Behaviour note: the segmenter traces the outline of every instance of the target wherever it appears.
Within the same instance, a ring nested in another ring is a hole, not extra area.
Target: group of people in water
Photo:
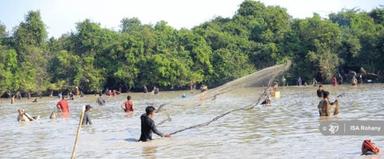
[[[329,91],[324,90],[323,86],[320,84],[318,88],[316,93],[319,98],[321,98],[321,99],[318,105],[319,115],[322,116],[331,116],[339,114],[340,111],[338,99],[336,99],[332,102],[330,101],[329,96]],[[380,152],[380,148],[374,144],[371,140],[368,139],[363,141],[361,151],[362,151],[362,155],[368,155],[377,154]],[[357,84],[352,83],[352,85],[356,85]]]
[[[152,132],[161,137],[169,137],[172,135],[163,133],[158,130],[154,121],[155,111],[155,107],[151,106],[147,106],[145,109],[145,113],[140,116],[141,124],[141,133],[140,137],[138,141],[144,142],[152,140]],[[318,87],[316,94],[320,100],[318,106],[319,116],[331,116],[338,115],[340,112],[339,102],[337,98],[333,101],[330,101],[329,96],[331,92],[324,90],[322,83]],[[370,140],[364,140],[362,144],[361,150],[363,155],[378,154],[381,150]],[[52,119],[56,118],[56,114],[59,113],[62,115],[67,114],[71,111],[65,96],[61,96],[61,100],[56,105],[58,111],[51,114],[50,118]],[[274,82],[272,86],[268,87],[265,100],[260,104],[265,105],[271,105],[271,97],[279,97],[280,93],[278,90],[278,83]],[[39,116],[32,116],[26,113],[24,109],[18,109],[18,115],[17,120],[21,122],[28,121],[33,121],[39,119]],[[121,106],[122,110],[127,113],[131,113],[135,111],[134,104],[132,97],[128,95],[125,102]],[[86,105],[85,108],[82,125],[94,124],[93,123],[90,116],[90,112],[93,107],[89,105]],[[96,100],[96,103],[101,106],[106,104],[106,100],[104,98],[101,92]],[[106,95],[118,95],[117,91],[107,91]],[[352,85],[357,85],[357,80],[355,76],[353,76]],[[337,84],[337,79],[332,78],[331,84],[335,86],[335,81]],[[205,86],[201,88],[202,92],[206,91],[208,88]],[[154,92],[158,93],[158,88],[154,88]]]
[[[140,120],[141,118],[141,134],[139,140],[143,142],[147,141],[152,140],[152,132],[162,137],[170,137],[170,135],[162,133],[157,129],[155,123],[153,119],[155,115],[155,111],[156,109],[152,106],[147,106],[145,109],[145,113],[141,115]],[[69,104],[66,98],[63,94],[58,102],[57,101],[56,107],[57,111],[53,111],[50,116],[50,119],[54,119],[58,117],[56,116],[68,117],[70,110]],[[22,122],[27,122],[37,120],[41,117],[38,116],[33,116],[33,117],[29,114],[25,112],[23,108],[17,110],[18,112],[17,121]],[[90,110],[91,112],[92,106],[86,104],[82,121],[82,125],[92,125],[93,123],[91,119]],[[135,111],[134,107],[134,103],[131,96],[128,95],[125,102],[121,106],[124,112],[131,113]],[[104,99],[103,94],[100,93],[97,99],[96,98],[96,103],[101,106],[106,104],[106,100]]]

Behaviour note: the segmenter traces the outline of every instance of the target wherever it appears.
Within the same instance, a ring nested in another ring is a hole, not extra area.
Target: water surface
[[[196,100],[189,91],[169,92],[162,92],[158,95],[135,93],[131,94],[135,102],[135,112],[132,116],[122,112],[120,106],[124,101],[126,94],[115,97],[107,97],[107,103],[104,107],[96,105],[96,96],[91,95],[81,98],[77,98],[73,101],[69,101],[71,112],[70,117],[66,119],[61,118],[54,120],[49,119],[49,115],[59,98],[48,97],[39,100],[38,104],[25,99],[12,105],[6,100],[0,101],[0,158],[70,158],[80,112],[83,105],[91,104],[94,108],[91,114],[95,125],[82,127],[77,153],[79,158],[219,158],[360,158],[361,142],[367,138],[371,138],[379,147],[384,147],[384,138],[380,136],[322,136],[318,129],[320,120],[317,109],[318,99],[315,94],[316,88],[312,87],[288,87],[280,88],[282,96],[278,99],[273,99],[273,105],[267,107],[259,106],[252,110],[235,112],[207,126],[182,132],[169,138],[156,138],[156,140],[146,143],[133,142],[140,136],[140,122],[139,118],[147,105],[151,103],[157,104],[172,102],[177,104],[164,106],[164,111],[156,114],[155,121],[160,122],[169,116],[173,119],[157,128],[165,133],[170,132],[207,121],[216,116],[228,110],[245,106],[257,100],[262,88],[256,88],[238,89],[234,91],[220,96],[214,101],[206,101],[197,107],[195,103],[187,104],[189,100]],[[382,83],[355,87],[347,86],[340,86],[336,88],[329,86],[324,87],[331,92],[331,98],[342,93],[346,94],[340,99],[341,114],[328,120],[384,120],[384,110],[382,98],[384,94]],[[24,108],[29,114],[42,116],[39,121],[20,124],[16,121],[17,108]],[[183,93],[188,96],[184,99],[180,98]]]

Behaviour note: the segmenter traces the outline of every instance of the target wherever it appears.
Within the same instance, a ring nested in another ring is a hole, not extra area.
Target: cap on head
[[[145,110],[147,115],[151,114],[155,111],[153,110],[157,110],[152,106],[147,106]]]

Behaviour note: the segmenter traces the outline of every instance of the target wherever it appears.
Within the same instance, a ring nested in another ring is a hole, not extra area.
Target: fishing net
[[[201,105],[201,103],[205,101],[214,100],[220,95],[222,95],[231,91],[234,91],[240,88],[253,87],[261,87],[270,85],[270,82],[273,82],[274,78],[281,75],[288,70],[291,65],[291,61],[286,62],[288,63],[273,66],[266,68],[245,76],[232,81],[227,83],[223,85],[198,94],[193,97],[189,98],[189,100],[176,100],[172,102],[168,103],[164,103],[159,106],[156,112],[160,112],[165,106],[172,105],[182,106],[197,105]]]
[[[215,89],[210,90],[207,94],[210,98],[216,98],[216,96],[225,93],[229,90],[234,90],[238,88],[257,86],[267,86],[255,102],[243,107],[227,111],[217,116],[206,122],[190,126],[170,133],[172,135],[188,130],[201,127],[206,126],[222,118],[227,115],[237,111],[249,110],[255,108],[260,103],[262,99],[266,97],[268,93],[267,89],[272,83],[276,77],[282,74],[288,70],[292,62],[288,61],[287,63],[270,67],[264,69],[246,76],[225,84]]]

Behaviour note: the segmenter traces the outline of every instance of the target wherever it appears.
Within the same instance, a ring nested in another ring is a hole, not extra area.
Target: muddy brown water
[[[217,158],[360,158],[361,142],[367,138],[373,139],[378,146],[384,148],[384,136],[323,136],[319,130],[320,119],[318,115],[317,106],[319,99],[315,96],[316,87],[286,87],[281,89],[281,98],[273,100],[272,106],[265,107],[259,106],[252,110],[235,112],[207,126],[178,133],[170,138],[160,138],[153,136],[157,139],[146,143],[134,142],[140,135],[140,116],[144,111],[145,106],[151,103],[159,104],[168,102],[177,103],[186,103],[190,100],[196,100],[189,91],[162,92],[158,95],[131,93],[135,102],[135,113],[131,115],[122,112],[120,106],[124,101],[126,93],[115,97],[105,97],[108,103],[104,106],[97,106],[96,101],[97,96],[89,95],[82,98],[78,97],[73,101],[69,101],[71,113],[68,118],[49,119],[49,115],[59,98],[54,97],[41,98],[37,104],[25,99],[11,105],[8,99],[2,99],[0,103],[0,158],[70,158],[80,112],[83,105],[90,104],[94,107],[91,113],[94,125],[82,127],[76,158]],[[156,114],[155,121],[159,122],[167,118],[167,114],[171,116],[172,120],[159,126],[159,130],[165,133],[207,121],[219,114],[231,109],[245,106],[257,100],[262,88],[247,88],[237,90],[220,96],[214,101],[207,101],[198,106],[193,104],[187,105],[167,105],[162,112]],[[345,85],[335,88],[331,86],[324,87],[331,92],[331,99],[342,92],[346,94],[340,98],[341,114],[328,120],[384,120],[383,84],[369,84],[355,87]],[[17,123],[16,118],[18,108],[24,108],[29,114],[42,116],[40,120],[27,123]],[[188,97],[180,98],[185,93]]]

